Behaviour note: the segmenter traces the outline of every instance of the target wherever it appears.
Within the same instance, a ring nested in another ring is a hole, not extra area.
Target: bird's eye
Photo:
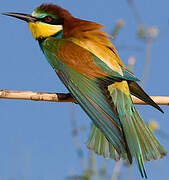
[[[53,19],[49,16],[46,16],[44,19],[44,20],[46,23],[50,23]]]

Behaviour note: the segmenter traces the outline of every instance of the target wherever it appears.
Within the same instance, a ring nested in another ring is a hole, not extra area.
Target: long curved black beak
[[[5,15],[17,18],[23,20],[27,22],[36,22],[38,19],[37,18],[32,16],[28,14],[18,13],[2,13],[0,14]]]

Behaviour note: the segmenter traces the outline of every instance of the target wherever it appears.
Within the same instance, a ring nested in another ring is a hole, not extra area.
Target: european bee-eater
[[[94,152],[107,158],[111,158],[117,161],[121,158],[127,160],[131,165],[133,156],[134,157],[142,177],[147,177],[144,166],[144,161],[148,161],[160,158],[166,155],[166,152],[155,137],[152,132],[142,119],[134,106],[131,98],[131,94],[139,98],[148,104],[153,106],[162,112],[161,108],[149,97],[137,83],[138,79],[129,71],[126,68],[121,61],[115,48],[108,38],[110,36],[102,31],[101,32],[102,25],[73,17],[68,11],[56,5],[50,4],[43,4],[35,9],[31,15],[18,13],[4,13],[2,14],[15,17],[27,22],[30,30],[33,36],[38,42],[42,51],[58,76],[78,103],[91,119],[93,123],[92,130],[87,144],[88,148],[94,151]]]

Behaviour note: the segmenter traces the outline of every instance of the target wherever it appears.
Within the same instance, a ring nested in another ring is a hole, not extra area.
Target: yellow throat
[[[62,25],[52,25],[40,22],[36,21],[38,22],[30,22],[28,23],[30,31],[31,31],[34,38],[36,39],[41,38],[45,38],[51,36],[55,34],[63,29]]]

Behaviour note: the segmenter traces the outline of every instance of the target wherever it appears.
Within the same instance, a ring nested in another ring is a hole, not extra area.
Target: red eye
[[[48,23],[52,21],[52,18],[50,16],[46,16],[44,19],[45,22]]]

